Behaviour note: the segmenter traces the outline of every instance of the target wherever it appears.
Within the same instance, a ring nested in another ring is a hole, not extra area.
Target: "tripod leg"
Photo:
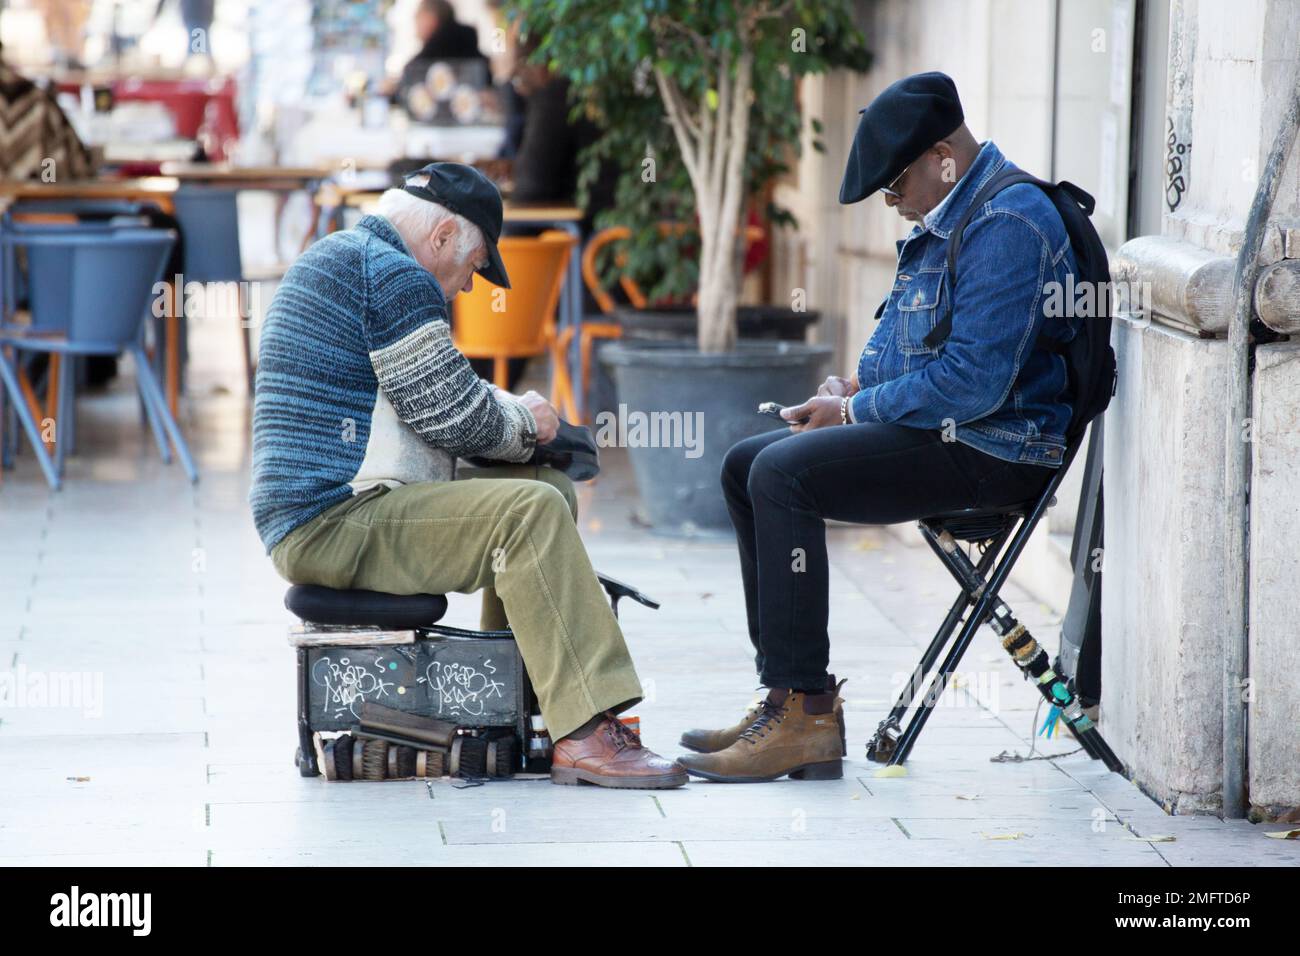
[[[1105,742],[1064,679],[1051,668],[1048,656],[1022,623],[1018,622],[1009,608],[992,589],[986,589],[971,619],[987,616],[989,624],[1002,640],[1003,646],[1026,677],[1033,679],[1040,693],[1059,713],[1092,754],[1094,749],[1111,771],[1123,773],[1123,765]],[[938,544],[953,561],[953,567],[960,571],[974,594],[984,587],[983,577],[949,534],[939,535]],[[969,625],[961,632],[964,639],[973,630]],[[964,649],[960,639],[953,652]]]
[[[1096,754],[1112,772],[1124,773],[1123,765],[1101,736],[1095,725],[1083,710],[1077,698],[1070,690],[1066,681],[1051,668],[1047,654],[1023,625],[1017,622],[1007,614],[1008,619],[1015,624],[1003,638],[1003,646],[1026,675],[1034,679],[1041,694],[1060,714],[1091,755]]]

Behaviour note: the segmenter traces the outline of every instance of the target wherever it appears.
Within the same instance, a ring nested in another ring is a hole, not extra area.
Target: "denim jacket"
[[[861,354],[857,370],[860,390],[850,402],[853,421],[889,423],[943,431],[961,442],[1001,459],[1058,467],[1065,451],[1064,435],[1070,419],[1065,359],[1034,345],[1040,331],[1066,342],[1078,332],[1078,319],[1043,316],[1043,300],[1057,281],[1062,289],[1076,264],[1063,223],[1047,195],[1030,183],[1005,187],[974,214],[963,234],[955,291],[948,275],[946,256],[948,237],[981,186],[1000,169],[1015,169],[992,142],[984,143],[976,159],[933,218],[898,242],[898,262],[892,290],[884,303],[880,323]],[[937,349],[928,349],[923,340],[952,303],[952,333]]]

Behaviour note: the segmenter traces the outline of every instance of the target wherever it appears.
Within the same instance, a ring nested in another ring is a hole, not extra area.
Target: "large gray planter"
[[[722,531],[731,528],[719,484],[722,461],[728,449],[739,440],[784,426],[755,412],[760,402],[773,401],[785,405],[799,403],[811,396],[824,378],[832,352],[831,347],[789,342],[741,342],[733,352],[702,355],[691,342],[616,342],[605,349],[601,360],[611,368],[617,384],[620,405],[616,413],[601,412],[594,423],[599,442],[627,446],[646,518],[658,533],[686,535],[705,531]]]
[[[629,307],[616,307],[611,316],[621,326],[623,342],[696,340],[698,335],[698,316],[693,305],[640,310]],[[764,305],[744,305],[737,308],[738,338],[743,341],[758,339],[804,342],[807,330],[819,322],[820,311],[796,312],[787,307]],[[611,344],[610,340],[598,340],[595,346],[596,361],[588,391],[589,409],[593,412],[617,408],[616,391],[610,369],[600,357]]]
[[[693,305],[647,309],[616,307],[612,313],[622,329],[624,340],[661,340],[696,339],[698,332],[698,315]],[[817,310],[797,312],[787,307],[767,305],[749,305],[737,307],[737,330],[739,340],[765,339],[803,342],[808,329],[819,322],[820,314]]]

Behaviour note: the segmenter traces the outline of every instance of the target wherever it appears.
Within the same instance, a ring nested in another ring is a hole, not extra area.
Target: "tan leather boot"
[[[714,753],[725,749],[735,743],[741,733],[751,725],[761,711],[761,700],[756,700],[747,710],[744,716],[736,725],[720,730],[693,729],[683,732],[679,743],[683,748],[702,754]]]
[[[687,754],[677,761],[692,775],[720,782],[762,782],[788,775],[795,780],[828,780],[842,777],[843,744],[839,723],[834,712],[836,695],[833,691],[811,696],[788,689],[772,689],[766,699],[760,703],[760,712],[751,725],[742,732],[736,742],[722,751],[710,754]]]
[[[684,732],[679,742],[680,747],[699,753],[715,753],[725,749],[737,741],[742,732],[749,727],[761,712],[761,700],[756,700],[737,724],[722,730],[691,729]],[[835,695],[834,710],[841,739],[842,756],[847,756],[845,728],[843,713],[843,700],[838,694],[846,680],[837,681],[832,674],[828,679],[828,690],[833,689]]]

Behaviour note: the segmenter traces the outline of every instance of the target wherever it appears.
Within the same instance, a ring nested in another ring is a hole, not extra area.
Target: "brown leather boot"
[[[628,728],[612,714],[607,715],[588,736],[578,739],[567,737],[557,742],[552,750],[551,783],[573,785],[586,783],[612,788],[645,789],[666,789],[680,787],[687,782],[688,776],[678,763],[664,759],[643,747],[637,734]]]
[[[762,782],[788,775],[793,779],[808,780],[839,779],[842,775],[843,744],[839,723],[834,712],[836,695],[834,691],[811,696],[788,689],[772,689],[766,699],[760,703],[760,713],[731,746],[715,754],[686,754],[678,761],[692,775],[720,782]]]
[[[761,712],[761,700],[756,700],[747,710],[744,716],[737,724],[721,730],[691,729],[684,732],[679,743],[683,748],[699,753],[708,754],[723,750],[735,743],[741,733],[751,725]]]
[[[682,734],[679,745],[686,749],[702,754],[715,753],[725,749],[737,741],[743,731],[749,727],[761,712],[760,701],[755,701],[740,721],[731,727],[721,730],[690,729]],[[842,756],[847,756],[845,726],[843,714],[843,699],[837,695],[846,681],[836,682],[834,675],[829,675],[827,689],[835,694],[834,710],[841,739]]]

